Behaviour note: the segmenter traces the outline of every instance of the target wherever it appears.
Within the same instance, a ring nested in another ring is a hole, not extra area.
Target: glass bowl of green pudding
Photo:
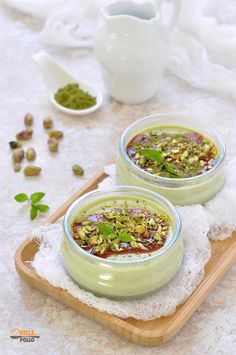
[[[161,114],[154,114],[143,118],[130,125],[124,132],[120,140],[119,151],[116,163],[117,184],[137,186],[149,189],[162,195],[176,205],[204,204],[215,196],[222,188],[224,184],[224,164],[226,151],[224,143],[220,136],[210,129],[201,124],[186,117],[177,115]]]
[[[163,197],[149,190],[143,188],[126,186],[118,186],[111,188],[93,191],[84,195],[74,202],[68,210],[64,219],[64,235],[61,246],[64,265],[67,272],[76,283],[82,288],[93,293],[98,296],[120,299],[139,298],[151,293],[168,283],[175,275],[181,264],[183,256],[183,242],[181,234],[181,220],[174,206]]]

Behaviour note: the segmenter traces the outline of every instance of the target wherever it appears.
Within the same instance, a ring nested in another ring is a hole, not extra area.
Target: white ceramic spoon
[[[86,115],[92,113],[100,107],[102,103],[102,96],[100,92],[96,88],[89,84],[81,80],[77,80],[64,70],[51,56],[43,52],[35,54],[32,58],[37,65],[40,71],[43,76],[45,83],[49,92],[49,96],[51,101],[56,108],[68,114],[77,116],[82,115]],[[96,104],[90,108],[78,110],[68,108],[58,104],[54,98],[55,93],[61,88],[65,86],[70,83],[78,83],[81,89],[87,92],[91,95],[96,97]]]

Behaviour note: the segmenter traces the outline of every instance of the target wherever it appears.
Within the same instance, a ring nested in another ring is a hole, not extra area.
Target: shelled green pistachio
[[[27,176],[32,176],[39,175],[41,171],[41,168],[37,166],[29,165],[31,166],[26,166],[24,169],[24,175]]]
[[[28,161],[32,161],[36,159],[36,152],[34,148],[31,147],[27,149],[26,152],[26,158]]]

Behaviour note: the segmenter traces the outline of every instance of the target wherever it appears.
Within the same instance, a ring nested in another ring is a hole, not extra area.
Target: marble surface
[[[136,345],[116,335],[112,332],[83,317],[79,314],[35,290],[19,279],[14,267],[14,252],[30,231],[45,220],[45,216],[41,216],[34,222],[30,222],[26,206],[20,206],[14,200],[14,195],[19,192],[31,193],[40,190],[46,192],[45,203],[49,204],[52,212],[89,179],[108,161],[115,155],[119,137],[123,129],[137,118],[145,114],[157,112],[179,112],[189,114],[193,113],[199,116],[208,115],[217,118],[235,114],[236,104],[226,98],[193,89],[166,73],[162,85],[155,98],[140,106],[129,106],[116,103],[108,98],[104,89],[99,69],[91,52],[79,50],[66,51],[62,49],[41,46],[38,35],[41,23],[30,18],[12,11],[2,6],[0,10],[0,66],[1,78],[0,83],[1,121],[0,138],[0,186],[1,192],[0,215],[1,242],[0,255],[0,354],[164,354],[235,354],[236,344],[236,305],[235,300],[236,264],[229,270],[222,280],[176,337],[163,346],[148,348]],[[90,116],[75,118],[66,116],[55,111],[49,102],[43,81],[37,69],[30,59],[32,55],[41,50],[46,50],[75,75],[96,84],[103,92],[105,97],[102,109]],[[7,143],[13,139],[15,134],[23,128],[23,114],[30,110],[35,116],[34,139],[25,146],[33,145],[38,153],[37,164],[42,167],[41,177],[25,178],[22,173],[15,174],[12,169],[11,155]],[[46,143],[47,137],[42,127],[42,119],[47,114],[51,114],[55,121],[55,126],[64,131],[65,137],[61,143],[59,154],[49,154]],[[10,338],[10,329],[16,327],[27,329],[33,329],[41,336],[36,342],[24,344]],[[75,177],[71,172],[71,165],[77,162],[85,168],[85,176],[81,178]]]

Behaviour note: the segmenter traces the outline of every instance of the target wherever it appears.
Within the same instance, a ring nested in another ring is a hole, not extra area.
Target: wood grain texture
[[[149,321],[142,321],[131,318],[123,319],[101,312],[96,309],[82,303],[63,289],[54,287],[37,275],[31,264],[38,249],[38,245],[30,236],[20,245],[15,254],[15,263],[16,269],[20,276],[31,286],[52,297],[66,305],[78,311],[85,316],[110,329],[133,342],[140,344],[152,346],[164,343],[175,336],[211,291],[236,259],[236,233],[233,233],[232,237],[224,241],[212,241],[212,256],[205,269],[205,278],[185,303],[178,307],[176,311],[172,315]],[[53,223],[63,216],[71,204],[82,195],[97,188],[98,184],[107,176],[102,172],[96,175],[94,179],[87,184],[70,198],[54,213],[48,218],[47,222]]]

